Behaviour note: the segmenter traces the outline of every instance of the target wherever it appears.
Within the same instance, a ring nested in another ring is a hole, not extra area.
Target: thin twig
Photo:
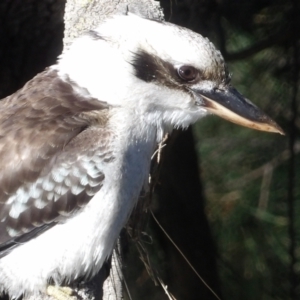
[[[160,277],[158,277],[158,281],[159,281],[166,294],[170,300],[176,300],[176,299],[168,290],[167,284],[166,286]]]
[[[215,297],[219,300],[221,300],[221,299],[206,282],[199,274],[187,258],[184,254],[172,239],[165,230],[156,218],[152,210],[150,208],[150,212],[154,220],[169,240],[177,250],[193,271],[196,275],[201,281]]]
[[[261,185],[260,198],[259,197],[258,209],[263,210],[265,210],[266,209],[268,205],[268,201],[270,192],[270,187],[272,179],[273,171],[273,165],[272,167],[269,163],[268,166],[265,167]]]
[[[228,182],[227,186],[232,189],[239,187],[240,188],[246,184],[250,183],[248,182],[259,178],[264,174],[264,170],[270,166],[274,169],[284,162],[290,159],[291,154],[289,150],[284,150],[283,152],[268,162],[258,168],[239,178]],[[294,144],[294,153],[296,154],[300,153],[300,144],[299,142]]]

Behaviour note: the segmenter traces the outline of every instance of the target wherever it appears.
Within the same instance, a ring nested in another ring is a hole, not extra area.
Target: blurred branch
[[[260,198],[259,197],[258,209],[263,210],[265,210],[266,209],[268,205],[268,201],[270,192],[270,186],[272,178],[273,172],[273,166],[270,164],[268,164],[264,169],[263,177],[261,185]]]
[[[291,30],[287,32],[285,27],[284,29],[278,32],[274,35],[269,36],[269,37],[254,44],[249,47],[234,53],[228,53],[225,48],[224,46],[223,48],[223,52],[224,58],[228,61],[232,61],[244,59],[254,55],[263,50],[275,45],[290,41],[293,35],[293,28],[289,29]]]
[[[284,162],[290,159],[291,158],[291,154],[290,149],[286,149],[282,153],[263,165],[256,169],[241,177],[237,179],[232,180],[227,182],[227,188],[230,190],[239,189],[250,182],[263,176],[265,171],[265,170],[270,168],[274,169]],[[293,151],[294,155],[300,153],[300,143],[298,142],[294,144]],[[209,193],[214,192],[210,189],[205,192]]]

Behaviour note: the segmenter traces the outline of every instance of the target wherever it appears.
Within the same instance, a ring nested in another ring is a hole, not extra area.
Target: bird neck
[[[157,144],[161,142],[166,133],[172,132],[172,128],[166,124],[163,123],[161,117],[154,116],[150,114],[141,114],[138,110],[130,109],[122,107],[117,107],[109,109],[109,126],[114,132],[118,132],[120,138],[124,139],[124,142],[132,144],[144,144],[153,152]]]

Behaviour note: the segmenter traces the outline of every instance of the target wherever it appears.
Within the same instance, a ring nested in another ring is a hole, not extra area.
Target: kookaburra
[[[57,63],[35,77],[16,93],[2,100],[0,106],[0,290],[15,299],[22,295],[37,295],[45,292],[49,281],[58,285],[79,278],[90,278],[97,273],[111,253],[119,234],[148,180],[151,157],[157,145],[168,132],[175,128],[185,128],[207,114],[212,113],[239,124],[260,130],[283,133],[279,126],[231,86],[229,73],[222,57],[209,40],[189,30],[169,23],[146,19],[133,15],[113,16],[96,29],[77,39],[59,58]]]

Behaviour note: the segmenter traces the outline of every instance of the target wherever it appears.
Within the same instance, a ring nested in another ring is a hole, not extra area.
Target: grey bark
[[[134,13],[145,17],[162,20],[163,18],[163,13],[161,8],[159,2],[152,0],[84,0],[69,0],[66,2],[65,17],[65,35],[64,42],[65,46],[69,45],[72,40],[84,32],[91,29],[95,28],[108,17],[114,14],[124,14],[128,12]]]
[[[93,0],[68,0],[66,3],[64,21],[65,19],[65,28],[64,47],[67,47],[71,43],[73,39],[79,36],[86,31],[95,28],[108,17],[114,14],[119,14],[134,13],[149,18],[163,20],[163,13],[161,8],[159,2],[152,0],[99,0],[101,1]],[[103,285],[103,295],[102,293],[102,289],[99,287],[106,275],[107,270],[107,266],[103,267],[98,276],[89,283],[75,288],[78,294],[84,299],[89,299],[118,300],[123,299],[122,282],[122,265],[120,251],[120,247],[116,247],[112,256],[110,273]]]

